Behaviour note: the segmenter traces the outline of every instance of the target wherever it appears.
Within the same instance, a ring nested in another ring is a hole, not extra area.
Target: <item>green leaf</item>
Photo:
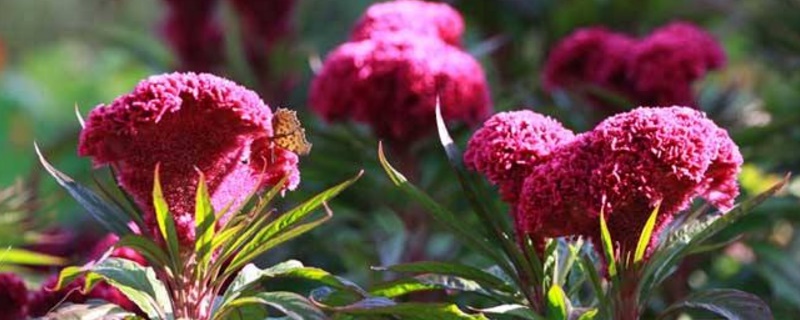
[[[239,307],[247,305],[256,304],[266,305],[276,309],[285,314],[288,318],[296,320],[312,320],[317,319],[322,320],[327,319],[324,313],[315,306],[307,299],[295,293],[289,292],[261,292],[251,296],[243,297],[235,300],[230,303],[230,310],[234,310]]]
[[[196,236],[195,245],[195,253],[197,257],[197,276],[203,274],[202,270],[206,268],[210,260],[212,243],[214,237],[216,220],[214,210],[205,180],[205,176],[200,172],[200,176],[197,187],[195,206],[195,232]]]
[[[651,213],[640,235],[637,245],[634,258],[634,264],[637,264],[643,260],[645,254],[652,237],[652,232],[653,232],[661,203],[660,201]]]
[[[525,278],[534,283],[540,283],[543,277],[543,273],[537,273],[540,269],[529,265],[530,260],[526,258],[524,253],[517,244],[510,236],[510,226],[506,223],[505,215],[500,215],[496,212],[492,213],[486,206],[486,201],[482,201],[478,195],[477,189],[463,165],[461,153],[449,134],[441,113],[441,107],[437,99],[436,112],[436,117],[438,133],[449,162],[456,173],[458,180],[467,199],[490,236],[492,241],[500,245],[504,252],[516,269],[518,274],[522,274]],[[532,284],[523,284],[521,279],[516,279],[521,288]],[[506,261],[495,261],[495,263],[502,264]]]
[[[578,319],[579,320],[593,320],[597,317],[598,313],[598,309],[590,309],[590,310],[583,312]]]
[[[54,290],[59,290],[63,288],[68,284],[72,282],[84,274],[89,270],[83,267],[74,266],[70,266],[64,268],[59,272],[58,277]]]
[[[122,208],[104,200],[94,192],[76,182],[71,178],[53,167],[42,155],[38,145],[34,144],[35,149],[41,163],[45,169],[56,181],[61,186],[97,221],[106,229],[115,234],[121,237],[133,233],[128,226],[130,220]]]
[[[105,281],[112,286],[118,289],[128,298],[138,306],[141,310],[151,318],[172,319],[172,307],[169,294],[165,286],[157,278],[154,271],[151,267],[143,267],[134,262],[128,260],[115,258],[109,258],[92,267],[90,271],[101,276]]]
[[[614,277],[617,271],[614,251],[613,244],[611,237],[604,215],[604,211],[601,209],[600,216],[601,241],[604,257],[606,258],[608,265],[608,270],[609,276]]]
[[[767,304],[755,295],[742,291],[730,289],[712,289],[695,293],[691,295],[684,300],[676,303],[666,309],[657,319],[664,319],[666,316],[673,315],[679,311],[687,309],[702,309],[730,320],[750,320],[773,319],[773,316]]]
[[[459,221],[455,217],[451,212],[441,206],[434,200],[411,183],[400,173],[393,168],[388,162],[384,154],[383,149],[381,144],[379,144],[379,160],[385,171],[388,175],[391,181],[405,193],[424,207],[438,223],[451,232],[467,246],[478,253],[489,258],[500,266],[508,275],[515,275],[514,271],[508,263],[488,241],[484,238],[480,237],[470,230]]]
[[[544,320],[545,318],[539,315],[534,312],[527,306],[516,304],[506,304],[484,309],[479,309],[475,310],[485,314],[494,315],[512,316],[518,318],[530,320]]]
[[[0,251],[0,265],[10,264],[23,265],[52,266],[63,265],[66,261],[62,258],[23,249],[12,248],[8,248]]]
[[[511,293],[517,291],[507,283],[497,277],[482,270],[470,266],[452,263],[429,261],[422,262],[416,262],[385,267],[377,267],[372,269],[383,271],[418,273],[428,273],[458,277],[474,281],[485,287],[496,290]]]
[[[548,291],[547,297],[546,314],[546,319],[551,320],[568,320],[568,303],[567,298],[562,288],[557,285],[553,285]]]
[[[370,291],[371,295],[392,298],[419,291],[438,290],[444,290],[476,293],[491,297],[499,301],[508,302],[517,301],[512,297],[495,294],[493,295],[488,291],[475,281],[459,277],[433,274],[425,274],[409,278],[401,279],[396,281],[379,284],[373,287]]]
[[[98,303],[76,304],[67,303],[53,311],[48,313],[45,318],[48,319],[71,320],[89,320],[112,319],[141,319],[131,312],[127,311],[116,305],[108,303]]]
[[[159,166],[157,163],[154,175],[153,200],[157,223],[162,236],[167,245],[167,247],[175,272],[180,272],[180,267],[179,246],[177,237],[177,233],[173,219],[169,211],[168,205],[164,198],[160,182]]]
[[[270,223],[264,228],[260,229],[250,242],[245,245],[234,257],[227,270],[237,270],[259,255],[280,244],[311,230],[329,219],[331,213],[326,210],[326,216],[308,223],[298,224],[313,212],[329,200],[336,196],[358,180],[362,175],[364,171],[360,171],[356,176],[348,180],[326,190],[280,216]]]
[[[139,254],[143,256],[151,266],[156,267],[167,266],[169,263],[169,258],[162,248],[152,240],[146,237],[139,235],[128,235],[121,238],[115,245],[117,247],[128,247],[134,249]]]
[[[356,315],[381,316],[394,316],[406,320],[428,320],[432,319],[443,320],[461,320],[488,319],[481,314],[472,315],[462,312],[456,305],[450,304],[418,303],[403,303],[397,304],[388,299],[372,298],[349,306],[334,308],[330,309],[340,313]]]

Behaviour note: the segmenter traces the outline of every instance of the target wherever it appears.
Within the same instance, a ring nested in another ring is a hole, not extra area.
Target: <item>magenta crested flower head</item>
[[[464,156],[464,162],[467,167],[484,175],[491,183],[499,186],[501,195],[504,200],[512,203],[516,202],[522,183],[532,168],[544,161],[557,146],[573,139],[574,135],[570,130],[566,129],[558,121],[528,110],[517,111],[497,113],[484,122],[483,126],[473,134],[468,143]]]
[[[686,107],[640,108],[608,118],[591,131],[577,136],[574,140],[553,151],[549,159],[533,169],[524,182],[516,210],[523,219],[524,232],[549,237],[569,235],[582,235],[596,238],[599,234],[598,222],[600,211],[604,211],[613,241],[626,250],[633,250],[646,220],[656,205],[661,204],[655,231],[655,235],[679,212],[686,209],[695,197],[702,197],[723,212],[732,208],[734,199],[738,194],[737,177],[742,161],[741,154],[726,132],[700,112]]]
[[[20,277],[13,273],[5,272],[7,273],[0,273],[0,311],[0,320],[5,320],[22,319],[26,318],[28,311],[28,294],[27,289],[23,281]]]
[[[634,46],[635,40],[624,35],[612,32],[602,27],[591,27],[577,30],[569,36],[558,42],[549,55],[545,67],[543,80],[545,88],[549,91],[563,87],[581,87],[591,85],[600,86],[608,89],[621,90],[626,73],[626,58]]]
[[[692,24],[685,22],[675,22],[660,28],[644,38],[635,39],[597,27],[580,29],[560,41],[549,54],[545,67],[543,81],[546,90],[567,89],[583,95],[594,106],[606,113],[613,113],[620,108],[619,103],[602,95],[613,94],[630,101],[637,105],[676,105],[697,106],[691,85],[707,73],[724,65],[725,55],[721,47],[711,35]]]
[[[675,22],[660,28],[638,43],[631,55],[628,68],[628,77],[632,87],[637,94],[637,102],[643,105],[659,105],[672,104],[695,105],[694,96],[691,89],[692,82],[699,79],[709,71],[725,65],[725,55],[721,47],[712,36],[705,31],[692,24],[684,22]]]
[[[194,208],[196,188],[202,172],[205,177],[213,206],[217,211],[230,206],[228,213],[239,208],[247,195],[260,188],[278,183],[284,176],[288,177],[284,189],[294,189],[299,182],[299,176],[297,155],[270,143],[273,134],[271,110],[255,93],[230,81],[210,74],[174,73],[150,77],[137,85],[132,92],[119,97],[108,105],[100,105],[91,112],[81,133],[78,149],[79,155],[92,157],[95,166],[110,165],[114,168],[120,186],[128,192],[143,210],[145,223],[150,226],[152,233],[159,234],[154,214],[153,198],[154,172],[158,165],[163,193],[174,221],[182,244],[190,244],[194,239]],[[220,221],[226,221],[227,214]]]
[[[482,68],[476,60],[466,53],[435,38],[418,36],[411,33],[397,33],[391,36],[345,43],[328,55],[321,71],[313,81],[310,94],[311,105],[314,111],[328,121],[350,119],[370,125],[377,136],[399,146],[406,146],[434,131],[434,114],[437,98],[441,99],[443,115],[446,120],[460,120],[470,124],[475,124],[484,118],[491,108],[488,86]]]
[[[428,36],[435,37],[451,45],[460,46],[462,36],[464,32],[464,22],[460,13],[445,3],[435,3],[416,0],[398,0],[373,4],[369,7],[356,24],[350,37],[351,41],[357,41],[375,38],[385,38],[387,33],[404,32],[411,32],[421,36]]]

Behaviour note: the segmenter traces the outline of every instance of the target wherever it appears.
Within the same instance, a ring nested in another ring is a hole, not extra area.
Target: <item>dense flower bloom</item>
[[[29,296],[29,315],[33,317],[40,317],[57,308],[60,304],[67,303],[83,303],[91,299],[100,299],[115,304],[126,310],[133,312],[139,312],[138,307],[118,290],[104,282],[99,282],[88,294],[81,291],[85,284],[85,278],[82,276],[58,290],[52,290],[58,282],[58,275],[53,275],[44,282],[39,290],[32,292]]]
[[[567,89],[583,94],[591,104],[611,114],[619,108],[618,104],[599,94],[597,88],[629,100],[636,105],[680,105],[695,106],[696,102],[691,87],[692,83],[702,77],[709,71],[724,66],[725,57],[721,47],[710,34],[689,23],[675,22],[655,30],[648,36],[638,40],[598,27],[580,29],[559,42],[550,53],[546,62],[543,80],[546,90]]]
[[[661,203],[656,229],[656,234],[679,212],[687,208],[694,197],[701,196],[722,211],[730,210],[738,191],[736,180],[742,160],[738,149],[724,130],[718,127],[702,113],[686,107],[640,108],[608,118],[592,131],[578,135],[574,140],[562,145],[553,152],[548,160],[534,168],[524,182],[517,208],[525,232],[545,237],[580,235],[597,238],[598,232],[598,219],[601,208],[605,213],[612,239],[626,250],[632,250],[635,246],[644,223],[657,203]]]
[[[437,96],[441,98],[444,117],[449,120],[460,120],[473,125],[483,119],[491,108],[487,83],[482,69],[476,60],[466,53],[435,38],[418,36],[412,33],[399,32],[388,37],[345,43],[329,54],[320,73],[313,81],[310,96],[312,109],[326,120],[332,121],[350,118],[370,125],[377,136],[399,146],[408,145],[434,130],[434,113]]]
[[[710,34],[688,23],[676,22],[655,30],[652,34],[638,43],[634,49],[628,63],[628,76],[632,89],[636,92],[637,102],[643,105],[657,105],[678,104],[691,105],[695,103],[691,88],[691,83],[705,75],[708,71],[721,67],[725,62],[725,54]]]
[[[152,234],[158,234],[152,201],[155,166],[160,165],[160,178],[163,191],[182,244],[190,244],[194,239],[194,205],[196,188],[201,171],[205,175],[213,206],[217,211],[232,204],[230,212],[238,208],[246,195],[261,187],[275,184],[285,175],[290,176],[285,187],[293,190],[300,181],[296,155],[269,143],[273,132],[271,123],[272,113],[256,94],[228,80],[208,74],[175,73],[150,77],[138,84],[133,91],[116,99],[109,105],[101,105],[92,111],[81,134],[78,151],[81,156],[92,156],[95,166],[112,165],[115,169],[119,183],[131,195],[144,212],[145,223],[150,226]]]
[[[26,317],[28,308],[28,293],[25,285],[22,279],[13,273],[0,273],[0,312],[0,320],[10,320],[23,319]]]
[[[223,58],[223,52],[224,46],[220,45],[223,39],[223,33],[221,25],[214,17],[214,10],[217,4],[218,0],[164,0],[168,6],[168,11],[162,28],[164,36],[178,57],[181,69],[187,71],[211,71]]]
[[[486,121],[480,129],[476,131],[469,141],[464,156],[464,162],[467,167],[484,175],[491,183],[499,186],[501,195],[505,201],[512,203],[516,201],[523,181],[533,167],[545,160],[552,150],[561,144],[573,139],[574,135],[570,130],[566,129],[557,121],[553,119],[528,110],[497,113]]]
[[[448,5],[443,3],[436,3],[414,0],[400,0],[374,4],[362,15],[352,32],[351,41],[358,41],[373,38],[384,38],[387,33],[404,32],[411,32],[423,36],[430,36],[438,38],[451,45],[460,46],[464,28],[464,22],[459,12]]]

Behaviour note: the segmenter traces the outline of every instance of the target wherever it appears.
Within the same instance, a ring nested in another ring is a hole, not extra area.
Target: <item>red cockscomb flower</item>
[[[109,234],[99,240],[88,256],[89,260],[95,260],[101,257],[113,246],[119,241],[119,237],[113,234]],[[113,249],[109,256],[110,257],[120,258],[132,261],[144,266],[148,265],[147,261],[134,249],[127,247],[119,247]]]
[[[430,37],[421,37],[412,33],[395,33],[390,37],[345,43],[329,54],[322,70],[312,83],[310,98],[313,110],[327,120],[332,121],[350,118],[370,125],[377,136],[387,140],[401,148],[431,133],[434,128],[434,113],[437,96],[440,97],[445,119],[462,121],[473,124],[483,119],[491,108],[488,87],[482,68],[474,58],[455,47]]]
[[[480,129],[475,132],[469,141],[464,156],[464,162],[466,166],[484,175],[491,183],[499,186],[501,195],[504,200],[512,203],[516,202],[523,181],[533,167],[545,160],[552,150],[561,144],[573,139],[574,135],[570,130],[566,129],[557,121],[550,118],[528,110],[505,112],[496,114],[487,120]]]
[[[711,204],[724,211],[730,209],[738,192],[736,180],[742,160],[738,150],[726,133],[700,112],[686,107],[640,108],[608,118],[592,131],[582,134],[553,152],[548,160],[534,168],[524,183],[517,209],[524,221],[525,232],[546,237],[577,235],[595,237],[599,234],[598,217],[602,206],[605,213],[612,239],[625,250],[633,250],[646,220],[657,203],[661,203],[655,235],[677,214],[689,206],[692,199],[698,196],[706,198]]]
[[[221,25],[214,17],[214,11],[218,1],[214,0],[164,0],[168,7],[168,11],[162,28],[164,36],[176,54],[180,64],[180,69],[186,71],[210,71],[222,61],[224,48],[221,44],[223,39],[223,33]]]
[[[231,212],[241,205],[246,195],[266,185],[274,185],[285,175],[290,176],[285,187],[293,190],[299,182],[296,154],[281,149],[269,143],[273,131],[271,123],[272,113],[256,94],[228,80],[208,74],[175,73],[150,77],[138,84],[132,93],[121,96],[108,105],[101,105],[91,112],[81,133],[78,151],[81,156],[92,156],[95,166],[112,165],[115,169],[120,186],[131,194],[144,213],[145,222],[149,225],[153,234],[158,234],[152,201],[154,171],[159,163],[162,188],[182,244],[191,244],[194,239],[194,207],[196,187],[201,172],[205,175],[213,206],[217,211],[231,204]]]
[[[53,275],[46,280],[38,291],[35,291],[30,294],[29,309],[29,315],[33,317],[42,317],[63,303],[83,303],[91,299],[100,299],[115,304],[126,310],[133,312],[139,312],[138,307],[118,290],[104,282],[98,283],[90,292],[86,293],[81,292],[85,284],[85,277],[81,276],[59,290],[52,290],[58,282],[58,275]]]
[[[642,105],[664,105],[677,104],[694,106],[696,103],[692,91],[691,84],[705,75],[708,71],[721,67],[725,62],[725,55],[720,46],[709,33],[691,24],[683,22],[676,22],[660,28],[638,43],[631,54],[628,62],[627,75],[632,89],[636,94],[636,102]]]
[[[25,285],[22,279],[14,273],[0,273],[0,312],[0,320],[13,320],[26,318],[28,311],[28,293]]]
[[[445,3],[435,3],[413,0],[399,0],[374,4],[369,7],[356,24],[350,37],[351,41],[357,41],[375,38],[381,38],[388,37],[387,33],[404,32],[411,32],[421,36],[428,36],[435,37],[451,45],[460,46],[464,28],[464,22],[460,13]]]
[[[618,109],[617,104],[598,93],[597,89],[621,96],[637,105],[676,105],[697,106],[691,85],[711,70],[721,67],[725,62],[725,55],[720,46],[711,35],[690,23],[676,22],[656,30],[648,36],[638,40],[597,27],[581,29],[561,40],[554,48],[548,57],[543,78],[545,90],[552,91],[559,88],[571,90],[584,95],[592,105],[608,113],[612,113]]]

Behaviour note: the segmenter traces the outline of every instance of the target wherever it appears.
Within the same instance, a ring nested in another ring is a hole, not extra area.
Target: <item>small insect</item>
[[[310,152],[312,145],[306,138],[305,134],[305,130],[302,126],[297,116],[296,111],[283,108],[278,108],[273,115],[272,122],[274,135],[270,138],[274,144],[282,148],[293,152],[299,155],[306,155]]]

